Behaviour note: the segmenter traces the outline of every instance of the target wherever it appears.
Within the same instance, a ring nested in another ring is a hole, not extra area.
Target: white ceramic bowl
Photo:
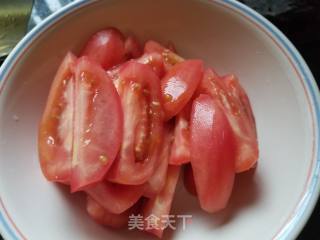
[[[71,50],[77,53],[89,36],[98,30],[107,26],[115,26],[126,32],[133,32],[143,40],[151,38],[161,41],[170,40],[176,44],[179,52],[185,57],[202,58],[220,73],[234,73],[239,77],[251,100],[256,118],[261,152],[258,166],[255,172],[239,175],[236,180],[235,188],[229,205],[226,210],[214,215],[205,214],[199,209],[196,199],[186,194],[181,184],[178,188],[173,210],[174,214],[192,214],[192,221],[183,232],[180,222],[177,230],[167,232],[164,238],[171,239],[280,239],[294,239],[304,225],[313,209],[319,193],[319,93],[311,73],[300,55],[284,35],[265,19],[255,12],[241,4],[231,0],[211,1],[189,1],[111,0],[107,1],[80,1],[63,8],[34,29],[15,48],[1,68],[0,75],[1,82],[0,99],[0,226],[1,232],[6,239],[59,240],[146,239],[150,237],[142,233],[134,233],[127,231],[114,231],[97,225],[86,216],[82,194],[71,196],[66,189],[46,181],[39,168],[37,153],[37,126],[44,106],[51,81],[59,63],[67,51]]]

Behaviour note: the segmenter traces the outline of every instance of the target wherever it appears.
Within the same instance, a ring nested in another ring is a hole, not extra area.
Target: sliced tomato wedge
[[[120,98],[111,80],[100,66],[92,62],[87,57],[83,57],[78,60],[75,70],[75,80],[76,86],[74,123],[74,136],[73,145],[72,168],[71,187],[72,191],[77,191],[102,180],[113,162],[120,148],[123,130],[123,115]]]
[[[208,95],[202,94],[194,100],[192,108],[190,122],[191,144],[191,162],[197,193],[201,208],[208,212],[215,212],[224,208],[227,204],[232,191],[235,174],[236,145],[233,131],[219,101],[215,100]]]
[[[133,36],[129,36],[125,41],[124,45],[125,51],[125,53],[126,59],[137,58],[141,56],[143,52],[142,48],[138,40]]]
[[[107,226],[114,228],[120,228],[124,227],[128,225],[128,220],[130,215],[133,214],[135,215],[139,213],[141,206],[142,201],[139,201],[130,208],[124,212],[120,214],[116,214],[112,213],[107,210],[90,196],[87,196],[87,211],[91,218],[98,223]]]
[[[213,98],[218,99],[224,108],[229,121],[235,133],[237,144],[236,172],[243,172],[255,166],[259,155],[258,145],[255,121],[249,99],[236,77],[233,75],[228,75],[224,77],[219,77],[213,70],[209,69],[205,71],[204,77],[200,85],[199,90],[200,92],[210,94]]]
[[[162,148],[159,159],[160,161],[153,175],[151,176],[146,185],[146,189],[144,195],[145,196],[150,198],[155,196],[159,193],[160,193],[163,188],[165,184],[168,165],[169,161],[171,146],[172,144],[173,134],[172,132],[173,130],[170,124],[166,124],[165,128],[164,129],[164,134]]]
[[[184,185],[188,192],[193,195],[196,196],[197,196],[196,185],[195,187],[194,177],[192,169],[191,164],[186,164],[184,167]]]
[[[119,74],[120,84],[116,85],[121,98],[124,115],[124,128],[123,139],[121,149],[118,157],[107,176],[110,181],[122,184],[137,185],[145,183],[151,177],[155,170],[158,163],[159,156],[161,149],[163,126],[163,116],[160,99],[160,80],[153,71],[150,66],[138,63],[135,61],[130,61],[121,68]]]
[[[137,62],[141,64],[149,65],[158,77],[161,78],[163,77],[165,72],[163,60],[161,55],[157,53],[145,53],[140,57],[136,59],[132,60]],[[130,61],[118,65],[111,68],[112,69],[107,70],[107,73],[112,80],[117,89],[119,89],[120,79],[121,81],[119,74],[121,69],[126,68],[124,67],[128,65]]]
[[[68,53],[62,62],[58,70],[51,86],[47,102],[39,127],[38,144],[40,161],[42,172],[48,180],[68,184],[70,180],[71,170],[72,142],[73,131],[72,130],[74,105],[73,101],[74,83],[74,69],[76,62],[76,58],[72,53]]]
[[[220,79],[219,75],[212,69],[211,68],[207,68],[204,72],[203,77],[200,83],[195,95],[197,96],[201,94],[208,94],[212,96],[213,97],[218,96],[218,93],[221,88],[219,83],[221,82]],[[218,87],[220,88],[215,88],[215,83],[219,84]]]
[[[162,217],[169,215],[177,183],[179,178],[180,170],[180,166],[175,166],[169,165],[166,178],[165,185],[161,192],[155,197],[147,200],[145,204],[143,205],[142,209],[143,215],[145,219],[150,216],[154,216],[158,219],[166,220]],[[145,231],[151,233],[160,238],[162,237],[163,232],[165,224],[163,221],[156,221],[154,228],[148,229],[148,226],[145,226]]]
[[[143,194],[145,190],[145,185],[125,185],[112,183],[107,181],[104,181],[90,187],[85,190],[88,194],[91,197],[105,209],[109,212],[114,214],[118,214],[122,213],[134,205],[139,199]]]
[[[186,105],[193,95],[197,88],[203,76],[203,62],[200,60],[186,60],[180,63],[179,63],[174,66],[169,70],[161,81],[161,85],[162,97],[164,103],[163,107],[166,115],[166,119],[169,119],[178,114]]]
[[[144,48],[144,52],[147,53],[151,53],[156,52],[160,54],[161,54],[165,51],[167,50],[171,51],[169,49],[157,42],[152,40],[148,40],[145,44]]]
[[[187,105],[177,116],[175,120],[174,139],[171,151],[171,154],[169,163],[173,165],[179,165],[184,164],[190,162],[191,158],[190,145],[190,120],[191,104],[187,104]]]
[[[105,69],[107,69],[113,66],[118,64],[124,60],[125,54],[125,47],[124,38],[121,32],[114,28],[109,28],[98,32],[91,37],[86,44],[82,52],[81,56],[87,56],[93,61],[99,64]]]
[[[156,52],[152,52],[154,53],[147,53],[143,54],[140,58],[136,59],[137,62],[144,64],[150,65],[153,70],[157,75],[160,79],[164,76],[165,72],[164,63],[162,55]]]
[[[235,133],[236,133],[238,147],[237,151],[236,170],[238,172],[242,172],[250,169],[251,168],[255,167],[259,156],[259,152],[255,120],[249,99],[246,93],[240,84],[237,78],[233,75],[228,75],[223,77],[223,81],[226,88],[226,90],[229,94],[229,101],[233,103],[228,110],[229,115],[227,115]]]
[[[185,60],[174,52],[173,49],[172,50],[169,44],[168,48],[165,47],[156,41],[150,40],[145,43],[144,50],[145,53],[153,53],[155,52],[161,54],[164,60],[165,67],[166,71],[170,70],[174,65],[183,61]]]

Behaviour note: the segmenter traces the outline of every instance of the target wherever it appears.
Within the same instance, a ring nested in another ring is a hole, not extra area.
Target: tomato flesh
[[[176,117],[175,121],[174,138],[174,139],[171,152],[170,161],[169,163],[173,165],[179,165],[184,164],[190,162],[191,158],[190,145],[190,120],[191,104],[188,104]]]
[[[74,136],[73,145],[72,168],[71,187],[72,191],[77,191],[102,180],[113,162],[120,148],[122,139],[123,125],[123,115],[120,98],[111,80],[99,66],[92,62],[87,57],[81,57],[78,61],[75,71],[76,87],[74,123]]]
[[[139,58],[135,60],[138,62],[144,64],[150,65],[152,69],[160,79],[164,76],[165,72],[164,63],[161,54],[157,53],[158,52],[154,52],[152,53],[145,53]]]
[[[73,131],[72,130],[73,101],[74,81],[74,77],[73,73],[76,62],[76,58],[73,54],[68,53],[62,62],[53,81],[49,94],[46,106],[39,127],[38,143],[40,163],[42,171],[45,176],[48,180],[68,184],[70,180],[71,170],[72,142]]]
[[[117,29],[113,28],[109,28],[98,32],[91,37],[86,44],[82,52],[81,56],[87,56],[93,61],[101,65],[105,70],[113,66],[118,64],[124,60],[125,54],[125,47],[124,38],[122,34]]]
[[[163,220],[163,216],[169,215],[176,187],[179,178],[180,170],[180,166],[175,166],[169,165],[166,179],[164,187],[158,195],[153,198],[147,200],[145,204],[142,208],[143,215],[145,218],[150,216],[154,216],[158,218]],[[156,221],[154,228],[148,229],[148,226],[145,226],[145,231],[151,233],[160,238],[162,237],[163,233],[164,225],[165,223],[161,221]]]
[[[236,146],[233,131],[225,114],[219,102],[208,95],[202,94],[193,102],[190,120],[191,146],[191,162],[197,193],[201,208],[208,212],[215,212],[221,210],[226,206],[232,191],[235,174],[235,168]]]
[[[155,41],[150,40],[145,43],[144,50],[145,53],[157,53],[161,54],[164,60],[165,68],[166,71],[170,70],[174,65],[183,61],[184,61],[184,59],[175,53],[174,48],[170,47],[170,44],[167,49],[166,47]]]
[[[173,67],[167,73],[161,81],[161,85],[162,97],[164,103],[163,107],[166,115],[166,119],[169,119],[178,114],[186,105],[193,95],[197,88],[203,76],[203,65],[202,61],[198,60],[187,60],[177,64]]]
[[[119,75],[120,83],[116,87],[121,98],[123,113],[124,111],[124,129],[122,145],[118,157],[107,176],[110,181],[122,184],[137,185],[145,183],[152,175],[158,163],[159,155],[161,148],[163,125],[163,119],[160,98],[160,83],[159,79],[150,66],[138,63],[134,61],[131,61],[120,69]]]
[[[227,91],[233,103],[233,108],[237,108],[237,111],[229,110],[227,115],[235,133],[237,138],[238,147],[237,151],[236,168],[236,172],[241,172],[246,171],[256,166],[259,155],[256,127],[255,120],[249,99],[246,93],[240,84],[237,78],[233,75],[228,75],[222,78]]]
[[[130,208],[124,212],[120,214],[116,214],[112,213],[107,210],[90,196],[87,196],[87,211],[89,215],[93,220],[102,225],[108,226],[114,228],[120,228],[124,227],[128,225],[128,220],[130,215],[133,214],[135,215],[138,214],[141,206],[141,201],[138,202]]]
[[[158,194],[162,190],[165,183],[170,153],[172,142],[172,129],[170,125],[166,124],[164,131],[163,141],[162,145],[162,149],[159,158],[160,163],[158,165],[153,175],[151,176],[146,185],[146,189],[144,195],[145,196],[150,198],[153,197]]]
[[[134,186],[111,183],[107,181],[103,181],[85,190],[88,194],[92,198],[109,212],[114,214],[118,214],[122,213],[134,205],[139,199],[145,191],[145,185],[132,185]]]
[[[126,227],[131,214],[143,216],[144,231],[161,238],[164,230],[168,226],[163,217],[169,216],[181,168],[183,166],[183,181],[188,192],[198,198],[201,208],[207,212],[212,213],[219,211],[226,207],[231,195],[236,173],[245,171],[256,166],[259,153],[255,120],[248,96],[234,75],[220,76],[210,68],[204,70],[204,61],[195,59],[186,60],[177,54],[173,43],[162,45],[155,41],[147,41],[142,48],[138,40],[133,36],[124,37],[120,31],[114,28],[107,28],[93,35],[88,41],[82,51],[79,59],[69,52],[60,66],[52,84],[44,113],[39,126],[38,144],[41,169],[48,180],[70,185],[72,192],[83,191],[87,197],[87,212],[93,220],[103,225],[115,228]],[[149,216],[157,221],[149,225]]]
[[[207,69],[205,72],[204,77],[201,83],[198,91],[202,93],[206,93],[210,95],[221,103],[224,109],[230,123],[235,134],[237,145],[236,172],[242,172],[254,167],[257,161],[259,154],[256,127],[251,105],[248,97],[238,81],[234,75],[228,75],[221,78],[211,69]]]

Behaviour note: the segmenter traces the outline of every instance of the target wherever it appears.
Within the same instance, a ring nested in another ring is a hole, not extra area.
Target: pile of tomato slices
[[[187,190],[198,198],[201,209],[213,213],[226,207],[232,190],[236,173],[245,171],[255,167],[258,157],[258,146],[255,122],[249,99],[235,75],[220,76],[211,68],[206,68],[201,59],[185,59],[177,54],[172,44],[164,46],[154,41],[147,41],[143,48],[134,36],[125,37],[118,29],[108,28],[94,34],[88,41],[78,58],[70,52],[66,55],[59,68],[53,81],[39,128],[39,152],[41,168],[46,178],[50,181],[62,183],[70,186],[72,192],[82,191],[87,194],[87,212],[96,222],[113,227],[125,227],[128,223],[128,215],[135,214],[161,216],[169,214],[180,172],[184,174],[184,183]],[[160,221],[157,228],[145,230],[159,237],[164,233]]]

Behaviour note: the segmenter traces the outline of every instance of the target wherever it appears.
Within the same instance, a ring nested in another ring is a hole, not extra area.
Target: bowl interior
[[[69,49],[77,54],[90,35],[98,30],[108,26],[115,26],[127,33],[133,32],[140,40],[153,39],[165,42],[169,40],[175,43],[178,51],[182,56],[193,58],[202,58],[220,74],[233,73],[239,77],[252,102],[258,129],[260,149],[260,159],[257,169],[237,176],[235,187],[229,206],[222,212],[212,215],[206,214],[201,211],[195,198],[187,194],[181,184],[178,187],[172,214],[192,214],[192,220],[183,231],[181,219],[175,218],[177,230],[166,232],[165,239],[194,239],[199,236],[203,239],[234,239],[237,235],[244,239],[270,239],[275,236],[293,212],[305,189],[312,158],[312,143],[313,131],[309,104],[302,83],[288,59],[271,38],[254,24],[240,14],[218,2],[206,1],[151,1],[145,0],[131,1],[127,0],[115,1],[110,0],[93,3],[66,16],[37,37],[12,70],[0,96],[0,190],[2,200],[8,212],[18,228],[28,239],[37,240],[76,239],[80,240],[125,239],[129,238],[149,239],[148,235],[127,231],[115,231],[97,225],[87,217],[83,194],[70,195],[66,188],[47,182],[42,175],[38,162],[37,149],[37,128],[52,79],[59,63]]]

